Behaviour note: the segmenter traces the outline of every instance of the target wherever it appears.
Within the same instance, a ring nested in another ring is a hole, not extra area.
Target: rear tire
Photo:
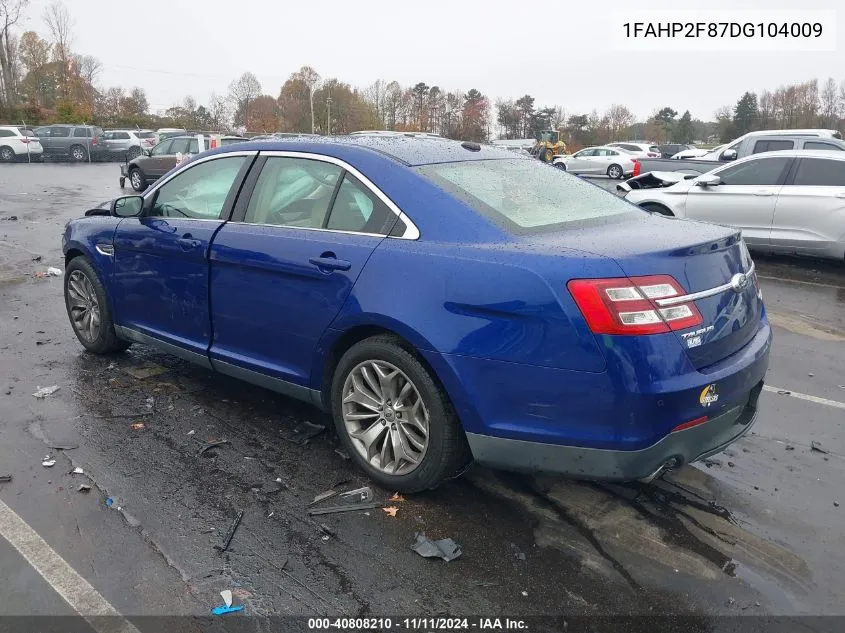
[[[147,181],[145,176],[139,168],[132,168],[129,173],[129,179],[133,189],[137,192],[143,192],[147,187]]]
[[[2,146],[0,149],[0,162],[13,162],[16,156],[14,151],[11,147],[7,146]]]
[[[357,465],[382,486],[390,490],[412,493],[434,488],[447,479],[459,474],[472,459],[465,436],[447,394],[432,376],[427,368],[392,335],[379,335],[364,340],[352,346],[341,358],[332,376],[331,393],[332,414],[341,443]],[[398,446],[401,454],[397,455],[392,446]]]
[[[70,148],[70,156],[73,161],[78,162],[82,162],[88,159],[88,155],[84,147],[80,145],[75,145]]]
[[[622,179],[624,175],[621,166],[617,165],[618,164],[613,164],[608,167],[607,174],[611,179]]]
[[[115,331],[106,291],[95,270],[86,258],[79,256],[70,261],[66,267],[64,279],[64,292],[66,308],[71,325],[78,339],[85,349],[96,354],[107,354],[122,351],[128,348],[130,344],[118,338]]]
[[[645,210],[649,212],[671,217],[675,217],[672,211],[666,207],[660,204],[654,203],[645,203],[639,206]]]

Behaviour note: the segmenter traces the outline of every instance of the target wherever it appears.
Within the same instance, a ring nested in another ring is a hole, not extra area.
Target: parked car
[[[106,145],[110,154],[114,156],[124,157],[130,160],[142,154],[143,150],[150,149],[156,145],[155,132],[148,130],[108,130],[104,131],[102,138]]]
[[[362,135],[321,140],[301,139],[224,147],[190,159],[139,196],[124,196],[68,223],[63,236],[65,302],[72,328],[85,349],[95,353],[117,352],[134,343],[153,345],[219,373],[246,380],[311,403],[331,413],[342,445],[357,465],[387,489],[410,492],[428,489],[463,470],[471,458],[495,468],[555,471],[587,479],[643,480],[719,451],[751,429],[768,362],[771,333],[748,251],[737,230],[648,214],[596,186],[512,152],[470,142]],[[737,328],[715,334],[716,317],[738,317]]]
[[[108,157],[108,148],[102,139],[103,131],[100,127],[88,125],[53,124],[36,128],[35,132],[41,143],[44,155],[51,157],[67,157],[76,162],[99,160]]]
[[[572,155],[557,155],[553,157],[552,164],[556,168],[576,174],[606,175],[615,179],[620,179],[633,174],[635,167],[635,156],[620,147],[602,146],[585,148]]]
[[[707,221],[741,228],[749,246],[758,250],[834,258],[845,262],[845,152],[789,150],[753,155],[699,176],[656,172],[635,178],[616,187],[627,200],[649,211],[685,218]]]
[[[780,131],[759,131],[751,132],[727,144],[714,149],[697,158],[673,159],[663,159],[659,158],[639,159],[634,176],[652,171],[680,171],[684,173],[697,175],[713,170],[719,165],[761,152],[795,149],[845,151],[845,143],[838,136],[838,132],[827,130],[784,130]]]
[[[155,132],[156,143],[159,143],[167,138],[171,138],[177,136],[184,136],[188,135],[188,130],[181,128],[160,128]]]
[[[656,158],[661,156],[660,148],[654,144],[627,142],[614,142],[607,145],[609,147],[614,147],[623,149],[632,154],[638,156],[647,157],[651,158],[652,157]]]
[[[27,129],[16,126],[0,126],[0,162],[12,162],[16,160],[41,160],[43,149],[39,139],[33,132]]]
[[[660,153],[660,157],[665,158],[673,158],[679,152],[696,149],[692,145],[676,143],[657,145]]]
[[[678,160],[688,158],[698,158],[706,155],[710,153],[715,153],[724,148],[726,145],[720,145],[710,149],[704,148],[692,148],[680,151],[672,156],[671,159]]]
[[[145,151],[140,155],[120,165],[120,176],[119,181],[120,187],[124,187],[127,178],[133,189],[138,192],[144,191],[150,183],[155,181],[175,167],[180,160],[188,156],[198,154],[201,150],[196,136],[178,136],[168,138],[160,142],[151,149]]]

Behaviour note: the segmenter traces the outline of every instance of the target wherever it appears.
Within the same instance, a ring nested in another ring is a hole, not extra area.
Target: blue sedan
[[[767,368],[771,335],[752,260],[737,230],[648,214],[589,183],[527,157],[489,146],[438,139],[358,135],[345,138],[309,138],[236,144],[199,155],[171,171],[142,196],[124,196],[69,223],[63,237],[66,306],[74,332],[86,350],[101,354],[119,352],[134,343],[150,345],[208,368],[307,401],[332,415],[341,441],[357,464],[387,489],[411,492],[431,488],[462,471],[471,460],[505,469],[555,472],[586,479],[644,480],[719,451],[750,430]]]

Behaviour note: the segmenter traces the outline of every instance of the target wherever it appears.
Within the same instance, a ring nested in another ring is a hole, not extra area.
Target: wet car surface
[[[103,359],[83,353],[66,322],[59,277],[35,277],[49,266],[63,267],[59,238],[64,222],[119,194],[110,165],[12,165],[4,167],[0,195],[0,220],[0,372],[0,473],[14,476],[0,487],[0,500],[30,524],[72,567],[125,615],[204,614],[221,601],[218,592],[229,587],[250,615],[590,615],[690,615],[695,626],[708,631],[721,615],[843,614],[845,541],[840,504],[845,476],[845,370],[845,271],[842,266],[810,260],[755,258],[775,338],[758,421],[751,433],[724,452],[651,484],[600,484],[492,471],[477,467],[436,491],[397,500],[395,518],[379,510],[310,517],[306,508],[314,496],[334,486],[345,490],[370,484],[339,451],[329,420],[312,407],[198,368],[140,345],[121,355]],[[416,533],[458,541],[463,554],[451,563],[423,559],[410,549]],[[0,537],[0,555],[8,570],[38,587],[38,579]],[[30,614],[14,599],[14,584],[0,585],[0,613]],[[55,614],[63,602],[46,591],[42,600],[26,606],[32,612]],[[240,510],[245,513],[226,553],[216,550]],[[306,422],[327,428],[304,444],[297,439]],[[41,386],[61,387],[43,400],[31,396]],[[387,500],[394,491],[374,488],[376,500]],[[628,630],[654,630],[644,618]],[[47,453],[58,461],[51,469],[40,465]],[[598,178],[595,182],[612,190],[616,181]],[[228,440],[199,454],[208,441]],[[67,474],[78,465],[87,475]],[[91,492],[77,491],[87,481]]]

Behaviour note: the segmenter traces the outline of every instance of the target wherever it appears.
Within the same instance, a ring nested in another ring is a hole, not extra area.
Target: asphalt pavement
[[[61,277],[37,277],[50,266],[63,267],[59,240],[65,222],[119,193],[117,165],[0,165],[0,475],[12,474],[12,481],[0,484],[0,529],[0,616],[108,613],[155,631],[141,615],[204,616],[221,603],[220,590],[231,589],[244,614],[270,616],[534,616],[677,615],[712,631],[723,615],[845,615],[845,459],[845,265],[816,261],[755,256],[775,339],[758,422],[751,434],[707,461],[672,473],[652,485],[610,485],[496,472],[477,467],[436,491],[396,501],[396,517],[379,510],[310,517],[306,507],[319,492],[371,485],[339,452],[336,438],[329,429],[304,444],[292,441],[304,421],[329,427],[331,422],[312,407],[193,366],[141,346],[111,358],[85,354],[71,331],[63,306]],[[451,562],[422,558],[409,548],[420,531],[432,538],[452,538],[461,545],[462,556]],[[243,517],[226,552],[218,549],[239,512]],[[60,389],[42,400],[31,395],[45,385]],[[628,630],[654,630],[645,618],[631,622]],[[377,501],[394,493],[373,487]],[[206,442],[227,441],[201,453]],[[610,188],[616,183],[597,178],[598,185]]]

